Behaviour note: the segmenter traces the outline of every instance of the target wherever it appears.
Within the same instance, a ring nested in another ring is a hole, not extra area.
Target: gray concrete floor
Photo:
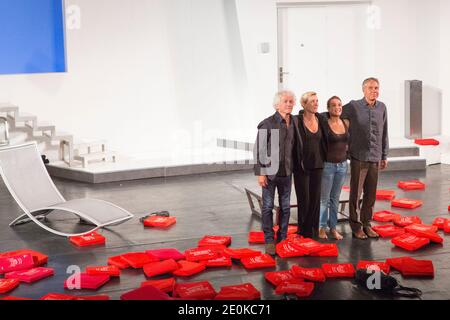
[[[260,220],[251,216],[246,196],[241,190],[245,187],[258,191],[255,178],[251,172],[202,174],[196,176],[143,180],[95,185],[79,183],[63,180],[55,180],[57,187],[67,199],[88,197],[111,201],[135,214],[136,218],[121,225],[99,231],[108,239],[105,246],[79,249],[73,246],[67,239],[50,234],[32,223],[11,228],[7,224],[22,212],[2,183],[0,187],[0,252],[27,248],[36,250],[50,256],[48,266],[55,269],[55,276],[30,285],[23,284],[8,294],[36,299],[50,292],[73,294],[63,288],[64,281],[69,275],[65,272],[70,265],[78,265],[82,270],[89,265],[106,265],[107,257],[127,252],[161,248],[174,247],[182,251],[196,246],[197,241],[204,235],[229,235],[233,237],[232,247],[250,247],[264,251],[264,245],[248,245],[247,240],[248,231],[260,229]],[[447,243],[450,236],[444,236],[445,240],[443,245],[432,244],[414,253],[410,253],[395,247],[386,239],[363,241],[353,240],[347,223],[339,226],[346,238],[338,243],[340,254],[338,258],[317,258],[307,257],[288,259],[277,258],[277,268],[249,272],[237,263],[231,268],[210,269],[192,278],[179,278],[179,282],[209,280],[217,291],[223,286],[250,282],[261,291],[263,299],[279,299],[271,285],[264,280],[264,271],[287,270],[295,263],[307,267],[319,267],[324,263],[356,263],[360,260],[383,260],[390,257],[409,256],[433,260],[436,270],[435,279],[404,279],[398,274],[393,274],[402,284],[423,289],[423,299],[450,299],[450,247]],[[379,188],[397,190],[397,196],[424,200],[424,206],[413,211],[398,209],[392,210],[401,214],[421,216],[424,222],[430,224],[438,216],[450,217],[446,207],[450,204],[450,166],[431,166],[426,171],[387,173],[380,176]],[[358,288],[349,280],[333,280],[316,286],[311,299],[337,299],[341,300],[384,299],[389,298],[375,295]],[[97,291],[76,291],[80,295],[107,294],[118,300],[120,295],[139,286],[146,278],[141,270],[124,270],[120,279],[114,279]],[[177,218],[177,224],[167,230],[145,229],[139,221],[139,217],[159,210],[167,210]],[[77,225],[77,218],[56,213],[50,216],[48,223],[59,230],[78,231],[85,227]],[[397,180],[421,178],[428,186],[426,191],[404,192],[396,187]],[[378,201],[376,210],[391,209],[389,202]]]

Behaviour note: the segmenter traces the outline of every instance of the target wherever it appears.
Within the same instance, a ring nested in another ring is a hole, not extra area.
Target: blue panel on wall
[[[64,31],[63,0],[0,0],[0,74],[38,73],[61,72],[66,72],[66,65]]]

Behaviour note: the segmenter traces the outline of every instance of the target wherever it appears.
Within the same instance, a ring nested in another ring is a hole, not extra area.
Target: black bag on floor
[[[157,211],[159,212],[154,212],[150,214],[140,218],[140,222],[142,222],[149,217],[155,215],[157,216],[168,217],[170,216],[170,213],[167,211]]]
[[[416,288],[411,288],[400,285],[398,281],[393,277],[388,275],[381,271],[376,271],[371,272],[365,269],[357,270],[355,281],[358,285],[368,290],[376,293],[380,293],[411,298],[418,298],[422,295],[422,291]],[[375,284],[374,281],[374,277],[380,277],[379,279],[375,279]],[[376,272],[379,274],[374,274]]]

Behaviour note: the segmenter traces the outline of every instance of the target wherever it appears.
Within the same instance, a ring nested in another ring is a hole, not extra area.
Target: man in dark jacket
[[[279,229],[277,235],[277,241],[281,241],[287,238],[287,232],[289,224],[290,214],[290,200],[292,181],[293,164],[294,128],[292,121],[291,113],[295,104],[295,95],[290,91],[280,91],[275,95],[274,102],[275,114],[261,122],[258,126],[258,134],[255,146],[255,175],[258,176],[258,182],[262,189],[262,197],[263,201],[262,214],[262,224],[266,247],[266,254],[276,255],[273,226],[273,214],[275,193],[276,189],[278,190],[280,206],[279,225]]]

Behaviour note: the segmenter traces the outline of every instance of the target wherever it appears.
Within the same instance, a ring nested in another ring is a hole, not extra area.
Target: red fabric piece
[[[24,255],[13,256],[9,257],[0,257],[0,274],[9,273],[7,272],[26,270],[30,269],[34,267],[34,260],[32,255],[28,254],[24,254]]]
[[[434,139],[415,139],[415,144],[423,146],[437,146],[441,143],[438,140]]]
[[[401,272],[403,269],[403,261],[406,259],[412,259],[409,257],[400,257],[396,258],[390,258],[386,259],[386,262],[390,267],[395,269]]]
[[[326,280],[325,274],[322,268],[304,268],[300,266],[295,265],[291,268],[291,272],[295,278],[301,278],[305,280],[316,282],[325,282]]]
[[[416,236],[416,235],[410,233],[406,233],[404,234],[399,236],[392,239],[391,242],[395,245],[406,250],[411,251],[415,251],[430,243],[430,239]]]
[[[205,270],[206,269],[206,265],[202,263],[191,262],[183,260],[179,261],[178,262],[180,268],[177,270],[173,272],[173,275],[179,276],[183,276],[187,277],[192,275],[197,274]]]
[[[312,293],[314,289],[314,283],[310,282],[304,282],[303,280],[299,279],[292,279],[294,280],[289,280],[282,283],[276,288],[275,293],[279,295],[286,294],[295,294],[299,297],[303,298],[304,297],[309,297]]]
[[[19,286],[20,285],[20,281],[17,279],[0,279],[0,294],[4,294],[13,290]]]
[[[450,219],[448,219],[444,224],[444,232],[446,233],[450,233]]]
[[[69,237],[70,242],[75,245],[81,247],[91,246],[96,245],[101,245],[105,244],[106,240],[106,238],[96,232],[92,232],[92,233],[86,235],[74,237]]]
[[[405,199],[396,199],[392,201],[391,204],[394,207],[398,207],[408,209],[414,209],[419,207],[423,205],[423,201],[419,200]]]
[[[265,279],[270,283],[275,286],[277,286],[283,282],[289,280],[293,279],[295,278],[291,271],[287,270],[288,271],[269,272],[265,273]]]
[[[86,273],[89,275],[107,275],[113,277],[120,277],[121,271],[119,267],[115,266],[88,266],[90,267],[86,267]]]
[[[395,198],[396,194],[397,193],[393,190],[377,190],[376,195],[376,199],[379,200],[392,200]]]
[[[165,260],[172,259],[176,260],[176,261],[185,259],[185,255],[176,249],[174,248],[168,248],[164,249],[148,250],[144,252],[152,257],[156,257],[160,260]]]
[[[338,248],[336,244],[322,244],[321,246],[322,250],[318,252],[312,253],[311,252],[310,256],[315,257],[337,257],[339,256],[339,252]]]
[[[342,191],[349,192],[350,192],[350,187],[345,185],[342,187]]]
[[[7,296],[0,299],[0,300],[11,301],[16,301],[29,300],[33,300],[29,298],[18,297],[12,296]]]
[[[226,248],[224,251],[224,253],[231,257],[233,259],[237,259],[239,260],[245,257],[249,257],[261,255],[263,253],[260,251],[254,250],[247,248],[241,248],[237,249],[233,248]]]
[[[355,271],[354,266],[351,264],[324,264],[323,263],[322,268],[327,278],[352,278],[354,277],[356,272]]]
[[[49,268],[37,267],[39,268],[34,268],[29,270],[12,272],[5,274],[5,278],[8,279],[17,279],[22,282],[29,283],[33,283],[45,278],[49,277],[54,275],[54,269]]]
[[[392,222],[396,219],[400,218],[401,216],[402,215],[389,211],[382,211],[374,213],[373,218],[374,221],[383,222]]]
[[[250,257],[246,257],[241,259],[241,262],[246,269],[254,269],[269,268],[274,267],[276,266],[276,262],[270,255],[266,254],[262,254],[262,255]]]
[[[220,292],[216,295],[215,300],[256,300],[261,298],[261,293],[250,283],[243,283],[245,284],[230,286],[226,286],[221,288]]]
[[[248,237],[248,243],[253,244],[263,244],[265,243],[264,236],[264,232],[250,231]]]
[[[433,226],[435,226],[440,230],[444,230],[445,223],[449,220],[446,218],[439,217],[437,218],[433,221]]]
[[[300,257],[308,254],[308,251],[297,246],[292,244],[293,243],[289,240],[284,240],[282,241],[276,245],[276,253],[282,258]]]
[[[420,181],[418,180],[413,180],[409,181],[399,181],[398,183],[398,187],[402,189],[407,191],[416,190],[424,190],[426,189],[426,185]]]
[[[417,216],[402,216],[398,218],[397,217],[394,221],[394,224],[400,227],[405,227],[414,224],[422,224],[422,220]]]
[[[323,247],[321,243],[311,239],[307,238],[301,238],[303,239],[290,240],[292,245],[302,250],[308,255],[319,252],[323,250]]]
[[[179,269],[179,265],[178,264],[175,260],[171,259],[170,260],[166,260],[158,262],[154,262],[146,265],[143,268],[144,272],[147,277],[152,277],[162,275],[169,273],[171,273]]]
[[[186,260],[196,262],[201,261],[212,260],[219,257],[219,254],[215,251],[211,249],[207,248],[199,247],[201,248],[195,248],[189,249],[185,251]]]
[[[81,289],[96,290],[105,284],[110,280],[110,276],[106,275],[89,275],[86,273],[80,273],[70,277],[66,280],[64,284],[64,288],[72,290],[74,289],[78,290]],[[79,282],[78,284],[76,279],[79,275]],[[79,287],[73,288],[76,286],[79,284]]]
[[[232,261],[230,257],[224,255],[220,257],[215,259],[206,261],[206,267],[231,267],[232,265]]]
[[[405,233],[406,232],[404,228],[393,225],[384,225],[380,226],[374,226],[372,227],[374,231],[378,233],[382,238],[385,238],[396,237]]]
[[[55,300],[55,301],[74,300],[76,300],[76,297],[72,295],[63,294],[55,293],[50,293],[46,295],[45,295],[38,300],[44,300],[51,301]]]
[[[27,249],[23,249],[19,250],[13,251],[8,252],[0,253],[0,258],[7,257],[19,256],[21,255],[30,254],[33,256],[34,262],[34,267],[38,267],[43,265],[47,263],[48,261],[48,256],[36,251],[31,250]]]
[[[156,280],[152,280],[146,281],[141,283],[141,287],[150,286],[152,286],[166,293],[171,293],[174,289],[176,282],[175,278],[167,278],[169,279]]]
[[[405,259],[407,260],[403,260],[403,262],[402,275],[406,277],[434,277],[434,269],[433,262],[430,260],[423,260],[409,259]]]
[[[232,237],[230,236],[214,236],[206,235],[208,236],[204,236],[198,243],[198,247],[213,245],[223,245],[228,246],[230,245],[232,241]]]
[[[215,290],[212,286],[208,281],[201,281],[203,282],[184,283],[180,283],[176,284],[174,291],[175,296],[179,297],[183,299],[190,299],[201,300],[214,299],[217,294]]]
[[[175,300],[172,298],[166,293],[152,286],[144,286],[121,295],[120,299],[125,301],[132,300],[159,300]]]
[[[357,270],[362,269],[366,270],[370,268],[375,271],[380,270],[387,274],[389,274],[390,270],[390,265],[385,262],[381,262],[367,261],[363,260],[358,263],[356,268]]]
[[[136,269],[144,268],[142,267],[145,265],[154,262],[158,262],[159,260],[158,258],[154,257],[151,256],[143,252],[132,252],[121,255],[122,259],[127,262],[130,266]]]
[[[405,229],[406,231],[415,235],[419,237],[429,238],[432,242],[437,243],[443,243],[443,238],[439,236],[436,232],[437,232],[437,227],[433,226],[429,226],[421,224],[412,224],[414,225],[407,226]]]
[[[110,265],[111,265],[119,267],[121,269],[125,269],[130,267],[131,265],[121,256],[116,256],[112,257],[109,257],[107,262],[109,266]]]
[[[176,223],[176,217],[166,217],[153,215],[147,218],[143,221],[144,226],[147,227],[164,228],[162,229],[168,228]]]

